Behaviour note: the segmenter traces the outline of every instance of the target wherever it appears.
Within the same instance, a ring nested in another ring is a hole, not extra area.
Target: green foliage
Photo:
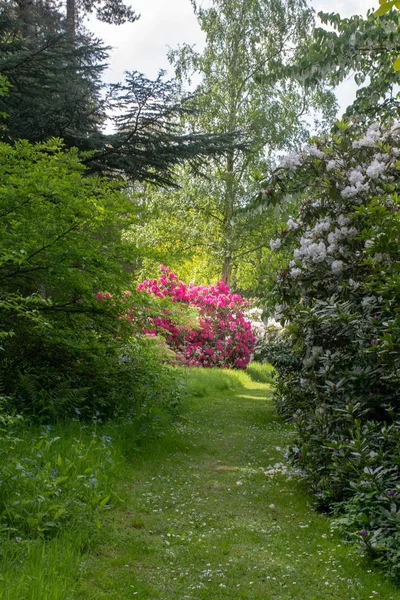
[[[325,125],[332,120],[334,102],[331,95],[322,91],[307,93],[292,80],[272,83],[261,75],[267,71],[275,72],[275,63],[290,61],[310,36],[313,26],[312,12],[302,0],[269,2],[265,1],[216,0],[206,9],[192,2],[199,24],[207,36],[206,46],[202,54],[186,44],[168,54],[179,80],[189,83],[194,76],[202,78],[192,102],[195,112],[184,119],[186,128],[228,134],[240,130],[244,132],[248,145],[240,151],[231,151],[204,170],[205,178],[194,177],[188,170],[180,174],[184,190],[154,199],[168,213],[168,228],[157,221],[155,227],[150,223],[148,239],[157,239],[179,258],[179,251],[185,252],[188,261],[193,260],[193,272],[202,271],[207,278],[211,270],[237,289],[255,290],[254,280],[264,278],[270,258],[265,230],[277,219],[271,210],[261,215],[243,211],[259,186],[259,177],[270,165],[277,151],[295,146],[307,138],[309,126],[303,116],[311,109],[322,109]],[[202,264],[201,255],[208,257]]]
[[[339,521],[348,525],[365,548],[376,554],[392,574],[398,575],[398,507],[400,486],[399,473],[399,428],[400,407],[399,384],[400,362],[398,347],[400,336],[399,306],[400,288],[398,242],[400,238],[398,156],[400,152],[397,122],[384,128],[375,123],[360,138],[356,128],[340,123],[331,138],[319,140],[300,154],[285,157],[272,185],[278,199],[280,189],[305,190],[307,195],[297,214],[283,226],[279,238],[271,243],[274,248],[286,247],[288,256],[277,276],[275,299],[280,320],[285,323],[285,331],[267,352],[278,372],[277,399],[279,412],[297,423],[298,441],[292,456],[302,466],[310,487],[321,505],[344,515]]]
[[[109,415],[133,409],[139,411],[153,394],[162,402],[168,397],[175,403],[175,392],[169,378],[174,376],[161,368],[158,350],[151,341],[138,336],[130,323],[120,318],[120,305],[98,302],[95,297],[97,290],[109,290],[118,296],[131,280],[126,270],[134,256],[134,247],[123,234],[135,218],[135,211],[130,199],[110,183],[99,178],[87,177],[75,151],[63,152],[59,142],[53,141],[46,144],[31,145],[22,141],[14,147],[0,144],[2,189],[0,223],[0,278],[1,282],[0,309],[2,326],[0,364],[0,375],[5,394],[11,397],[9,407],[42,418],[50,415],[54,418],[71,413],[73,407],[78,406],[90,416],[97,409]],[[147,301],[138,297],[136,303],[139,310]]]
[[[47,3],[42,16],[35,9],[31,14],[35,28],[40,29],[40,35],[26,33],[24,20],[14,4],[6,1],[2,6],[3,10],[0,22],[0,72],[7,77],[11,85],[8,95],[0,97],[0,109],[4,122],[1,138],[9,143],[23,138],[33,142],[42,142],[54,137],[62,138],[67,147],[91,152],[82,157],[90,172],[121,180],[125,186],[127,181],[150,181],[159,185],[176,184],[174,167],[188,161],[197,169],[208,158],[225,152],[233,146],[242,147],[236,134],[223,135],[212,133],[204,134],[198,131],[182,132],[179,122],[181,116],[193,110],[181,95],[179,85],[172,81],[165,81],[162,73],[154,82],[135,71],[126,74],[125,82],[106,86],[100,81],[108,58],[108,49],[98,40],[86,33],[77,35],[72,43],[71,36],[65,32],[63,17]],[[105,134],[103,128],[106,119],[114,125],[115,133]],[[105,4],[86,2],[88,6],[102,8]],[[113,0],[114,9],[122,3]]]
[[[0,579],[0,594],[3,600],[13,600],[27,598],[31,600],[71,600],[77,597],[79,589],[79,577],[82,555],[88,540],[84,533],[75,530],[44,541],[15,539],[2,543],[1,560],[2,577]]]
[[[324,81],[331,85],[336,86],[352,75],[359,88],[354,103],[347,108],[345,116],[363,125],[367,120],[398,118],[399,112],[399,99],[396,90],[400,80],[399,70],[392,68],[398,57],[398,42],[400,30],[400,14],[398,10],[388,11],[393,2],[388,2],[382,5],[382,16],[378,18],[371,10],[365,18],[355,15],[349,18],[342,18],[337,13],[318,13],[322,23],[329,28],[318,28],[314,31],[313,40],[299,57],[290,65],[281,67],[285,75],[296,78],[308,88],[313,89]]]
[[[40,432],[21,426],[21,419],[12,418],[1,414],[0,454],[2,463],[0,493],[0,536],[23,538],[54,535],[59,531],[72,524],[81,527],[94,526],[98,511],[109,502],[112,494],[110,477],[113,463],[112,440],[107,436],[100,437],[94,428],[91,434],[75,426],[73,435],[65,433],[67,441],[52,433],[49,425]]]

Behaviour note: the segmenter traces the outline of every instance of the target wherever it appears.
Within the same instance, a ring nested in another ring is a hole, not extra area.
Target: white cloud
[[[111,57],[110,66],[106,74],[106,80],[115,82],[121,79],[125,70],[131,71],[136,70],[151,78],[155,78],[160,70],[170,68],[167,58],[168,46],[174,48],[185,42],[197,45],[200,49],[203,45],[205,37],[198,24],[189,0],[172,0],[168,3],[163,0],[134,0],[131,4],[137,14],[141,15],[138,21],[120,26],[113,26],[98,22],[94,18],[89,21],[88,28],[113,48]]]
[[[139,21],[121,26],[112,26],[101,23],[92,18],[87,25],[96,35],[113,48],[110,62],[110,66],[105,75],[106,82],[116,82],[122,80],[124,70],[137,70],[152,78],[156,77],[160,69],[168,70],[171,77],[173,73],[166,56],[168,47],[176,48],[180,44],[184,43],[195,44],[200,49],[204,46],[205,36],[201,30],[194,15],[190,0],[134,0],[130,2],[136,12],[141,14]],[[379,5],[379,0],[311,0],[311,4],[316,11],[335,12],[347,17],[353,14],[360,14],[365,15],[368,9],[375,8]],[[355,96],[356,87],[353,81],[348,81],[339,86],[337,93],[341,113],[353,100]]]

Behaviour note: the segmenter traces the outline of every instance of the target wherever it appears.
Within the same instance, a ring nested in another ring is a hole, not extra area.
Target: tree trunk
[[[234,156],[233,151],[230,151],[227,156],[225,194],[224,227],[223,234],[224,238],[223,243],[225,252],[222,270],[222,278],[226,284],[230,286],[232,269],[233,256],[232,252],[233,234],[233,215],[235,200],[234,177]]]
[[[76,34],[76,0],[67,0],[67,8],[66,25],[67,31],[70,36],[73,43],[75,42]]]
[[[23,33],[25,37],[32,37],[36,35],[36,28],[34,14],[34,10],[33,0],[16,0],[19,7],[20,15],[20,19],[22,23],[22,27]]]

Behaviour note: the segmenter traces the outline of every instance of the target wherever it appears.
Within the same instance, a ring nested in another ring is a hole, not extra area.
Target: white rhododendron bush
[[[286,157],[263,193],[264,201],[279,201],[282,195],[290,193],[301,199],[296,211],[271,243],[271,248],[281,254],[282,264],[273,294],[277,318],[285,327],[269,355],[278,373],[276,396],[279,412],[297,423],[297,446],[293,448],[293,457],[301,468],[320,504],[336,513],[336,523],[388,566],[392,574],[399,576],[400,554],[400,201],[400,123],[383,127],[375,123],[362,133],[353,126],[339,123],[333,137],[320,140],[299,154]]]

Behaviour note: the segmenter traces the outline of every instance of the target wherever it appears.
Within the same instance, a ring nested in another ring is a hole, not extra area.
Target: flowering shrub
[[[399,193],[400,123],[383,128],[375,123],[360,137],[353,133],[351,126],[342,123],[333,139],[320,140],[300,154],[286,157],[275,175],[273,185],[275,199],[281,191],[301,189],[305,197],[295,218],[290,218],[277,239],[271,241],[271,248],[288,257],[278,275],[274,295],[277,319],[286,324],[274,357],[274,365],[278,371],[277,402],[281,413],[296,420],[298,431],[298,446],[292,450],[320,503],[332,507],[342,515],[341,520],[362,542],[363,546],[389,563],[393,573],[399,574],[398,554],[400,517],[400,451],[398,422],[400,418],[400,256],[399,252],[400,230]]]
[[[174,302],[198,308],[198,326],[180,324],[171,319],[169,311],[165,310],[162,316],[149,317],[144,332],[153,335],[163,335],[171,348],[176,352],[176,362],[190,366],[236,368],[245,369],[250,359],[255,340],[250,322],[245,319],[242,309],[248,305],[239,294],[232,294],[228,286],[221,280],[215,285],[206,286],[183,283],[168,267],[161,265],[161,275],[159,280],[146,280],[139,284],[138,289],[161,299],[169,298]]]
[[[255,340],[252,356],[252,360],[263,362],[268,361],[268,357],[269,345],[276,341],[278,336],[282,330],[281,324],[272,317],[265,319],[263,316],[263,309],[258,307],[252,307],[245,311],[245,317],[250,320],[251,327]]]

